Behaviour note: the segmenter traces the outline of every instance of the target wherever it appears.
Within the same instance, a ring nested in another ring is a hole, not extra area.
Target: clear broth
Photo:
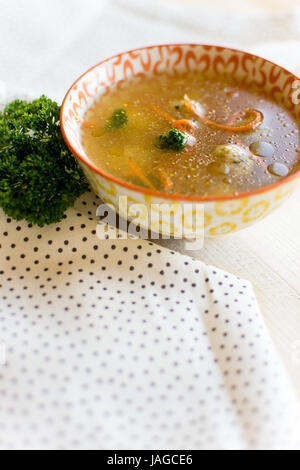
[[[288,169],[288,175],[299,169],[299,126],[292,114],[281,105],[270,99],[266,94],[251,87],[245,87],[227,78],[212,79],[197,72],[191,72],[180,76],[163,75],[130,80],[120,89],[113,88],[106,96],[99,98],[87,112],[85,118],[93,127],[82,126],[82,143],[89,158],[96,166],[116,177],[142,187],[148,187],[128,166],[127,156],[131,159],[158,191],[193,196],[210,197],[224,195],[230,195],[253,190],[278,181],[283,178],[265,170],[276,162],[284,164]],[[217,161],[212,152],[219,145],[234,143],[234,135],[247,147],[256,142],[265,142],[271,144],[274,151],[273,155],[262,158],[264,165],[253,159],[246,170],[232,164],[226,170],[226,174],[215,169]],[[254,130],[234,134],[205,124],[181,105],[184,94],[200,104],[204,111],[206,117],[216,122],[225,124],[233,114],[245,109],[254,109],[263,113],[263,123]],[[171,124],[151,108],[150,104],[157,106],[162,110],[177,119],[187,118],[195,125],[194,134],[197,143],[192,147],[188,146],[181,151],[161,150],[154,145],[156,137],[170,130]],[[128,118],[127,127],[108,132],[104,128],[108,118],[116,108],[125,108]],[[166,187],[161,178],[161,169],[172,182],[172,187]]]

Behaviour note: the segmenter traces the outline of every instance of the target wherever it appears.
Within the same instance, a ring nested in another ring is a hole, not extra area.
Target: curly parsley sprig
[[[88,184],[79,166],[65,144],[60,131],[60,106],[43,95],[38,99],[31,102],[16,100],[7,105],[0,114],[0,205],[6,214],[17,220],[25,219],[29,222],[42,226],[60,221],[68,207],[72,206],[77,198],[88,189]]]

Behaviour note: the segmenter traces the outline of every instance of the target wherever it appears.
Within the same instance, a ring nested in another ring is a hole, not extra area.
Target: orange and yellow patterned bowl
[[[167,216],[168,208],[181,211],[182,215],[183,232],[187,237],[194,234],[193,218],[197,211],[196,207],[200,206],[204,209],[203,225],[205,236],[214,236],[233,232],[247,227],[265,217],[282,204],[291,194],[300,178],[299,171],[274,184],[239,195],[210,198],[175,196],[139,187],[117,178],[97,167],[91,162],[82,145],[80,126],[85,113],[92,104],[95,98],[108,93],[112,85],[119,87],[127,80],[134,76],[142,77],[149,73],[158,75],[166,71],[198,70],[224,76],[228,75],[233,76],[245,84],[254,83],[270,96],[274,97],[293,113],[300,125],[300,106],[295,99],[295,85],[297,77],[276,64],[257,56],[244,52],[228,48],[207,45],[191,44],[176,44],[147,47],[123,53],[103,61],[86,72],[71,87],[64,100],[61,111],[61,126],[64,139],[82,167],[94,191],[101,197],[104,202],[113,206],[125,217],[130,218],[130,210],[138,205],[143,205],[147,210],[141,213],[138,222],[144,227],[153,231],[175,236],[182,231],[182,227],[177,227],[175,222],[170,224],[164,221],[164,215],[150,218],[151,208],[162,204]],[[127,210],[122,213],[119,202],[121,196],[127,197]]]

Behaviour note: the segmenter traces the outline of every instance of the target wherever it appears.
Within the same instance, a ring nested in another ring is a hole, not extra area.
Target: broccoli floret
[[[172,127],[169,132],[168,132],[157,137],[155,144],[159,149],[168,149],[176,151],[181,151],[186,145],[187,139],[186,135],[181,132],[181,131],[177,129]]]
[[[127,125],[128,121],[128,118],[125,110],[121,108],[114,110],[111,116],[106,122],[105,128],[107,131],[111,131],[116,129],[123,128]]]
[[[60,108],[57,104],[44,96],[31,102],[17,100],[7,105],[2,113],[0,111],[0,205],[6,214],[18,220],[25,219],[29,222],[42,226],[60,221],[68,207],[73,205],[77,197],[88,190],[88,184],[79,166],[64,142],[60,129],[59,120]]]

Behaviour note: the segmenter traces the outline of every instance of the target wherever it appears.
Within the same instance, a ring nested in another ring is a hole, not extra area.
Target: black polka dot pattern
[[[99,202],[91,193],[80,198],[62,223],[41,229],[22,222],[17,223],[1,214],[0,263],[0,340],[6,345],[6,363],[0,366],[0,448],[83,449],[152,449],[283,448],[292,445],[295,401],[267,333],[250,284],[231,275],[145,241],[131,239],[99,240],[96,235],[97,219],[93,215]]]

